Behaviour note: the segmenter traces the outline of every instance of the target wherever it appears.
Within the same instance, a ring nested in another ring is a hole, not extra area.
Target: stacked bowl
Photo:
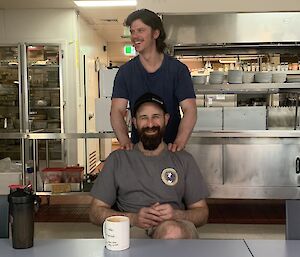
[[[243,83],[253,83],[254,81],[255,73],[253,72],[244,71],[243,73],[243,77],[242,79]]]
[[[300,76],[298,75],[291,75],[287,76],[287,82],[290,83],[299,83],[300,81]]]
[[[224,72],[220,71],[212,71],[211,73],[210,71],[209,82],[211,84],[222,84],[224,80]]]
[[[198,75],[196,76],[192,76],[192,80],[193,84],[198,84],[202,85],[206,84],[207,80],[207,75]]]
[[[271,83],[272,81],[272,73],[270,72],[256,72],[255,75],[255,82],[260,83]]]
[[[206,84],[207,80],[207,75],[199,75],[195,76],[192,76],[192,80],[194,88],[195,93],[197,94],[198,90],[200,90],[201,86]]]
[[[228,83],[233,84],[241,84],[243,80],[243,72],[240,70],[229,70],[228,73]]]
[[[285,82],[287,78],[287,74],[285,73],[280,73],[274,72],[272,75],[272,82],[275,83],[283,83]]]

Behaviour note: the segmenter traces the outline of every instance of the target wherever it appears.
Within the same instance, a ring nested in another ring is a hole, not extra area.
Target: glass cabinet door
[[[60,112],[60,92],[59,69],[59,46],[31,46],[27,46],[27,65],[28,73],[29,119],[29,131],[56,132],[60,132],[61,125]]]
[[[0,46],[0,133],[38,132],[49,133],[59,133],[63,132],[62,92],[61,83],[61,51],[59,44],[36,44],[28,45],[21,44],[17,45],[6,45]],[[0,139],[0,159],[9,157],[13,160],[21,160],[21,145],[20,140],[8,139]],[[61,141],[52,140],[47,143],[41,140],[39,147],[40,158],[46,159],[46,152],[49,159],[60,160],[63,158],[63,145]],[[26,151],[29,155],[26,159],[30,159],[31,146],[27,145]]]
[[[18,46],[0,46],[0,133],[16,133],[20,132],[22,128],[20,120],[21,107],[20,96],[20,78],[19,55],[20,51]],[[20,140],[8,139],[0,139],[0,159],[4,158],[9,157],[13,160],[20,160]]]
[[[60,69],[60,47],[57,45],[26,45],[27,61],[27,68],[28,106],[28,121],[27,125],[30,132],[54,133],[58,133],[62,132],[62,113],[61,102]],[[47,152],[45,148],[47,147],[49,151],[49,159],[61,159],[62,148],[61,147],[61,141],[50,140],[49,145],[44,143],[46,141],[41,141],[39,146],[40,152],[39,154],[41,159],[46,158],[45,154]]]

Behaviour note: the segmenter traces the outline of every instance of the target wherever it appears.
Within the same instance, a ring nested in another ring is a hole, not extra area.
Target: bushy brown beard
[[[140,129],[138,129],[138,133],[140,140],[142,143],[145,150],[150,150],[152,151],[158,148],[159,145],[162,141],[162,137],[163,139],[165,129],[158,126],[155,126],[151,128],[147,127]],[[145,133],[148,131],[156,131],[156,133],[152,135],[149,135]]]

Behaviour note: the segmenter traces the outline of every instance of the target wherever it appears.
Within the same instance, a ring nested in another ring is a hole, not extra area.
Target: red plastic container
[[[67,183],[81,183],[83,180],[83,174],[84,168],[79,166],[67,166],[64,171],[64,182]]]
[[[64,173],[65,169],[63,168],[46,168],[42,170],[41,175],[41,176],[43,183],[49,184],[52,183],[64,183]]]

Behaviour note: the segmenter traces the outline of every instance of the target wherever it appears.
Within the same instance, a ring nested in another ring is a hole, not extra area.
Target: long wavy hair
[[[154,12],[147,9],[141,9],[133,12],[127,17],[124,23],[125,25],[130,27],[132,23],[136,20],[140,19],[143,23],[149,26],[154,30],[159,30],[160,33],[158,38],[156,40],[156,48],[158,52],[163,53],[166,47],[166,43],[164,42],[166,38],[166,34],[161,20],[159,16],[155,13]]]

